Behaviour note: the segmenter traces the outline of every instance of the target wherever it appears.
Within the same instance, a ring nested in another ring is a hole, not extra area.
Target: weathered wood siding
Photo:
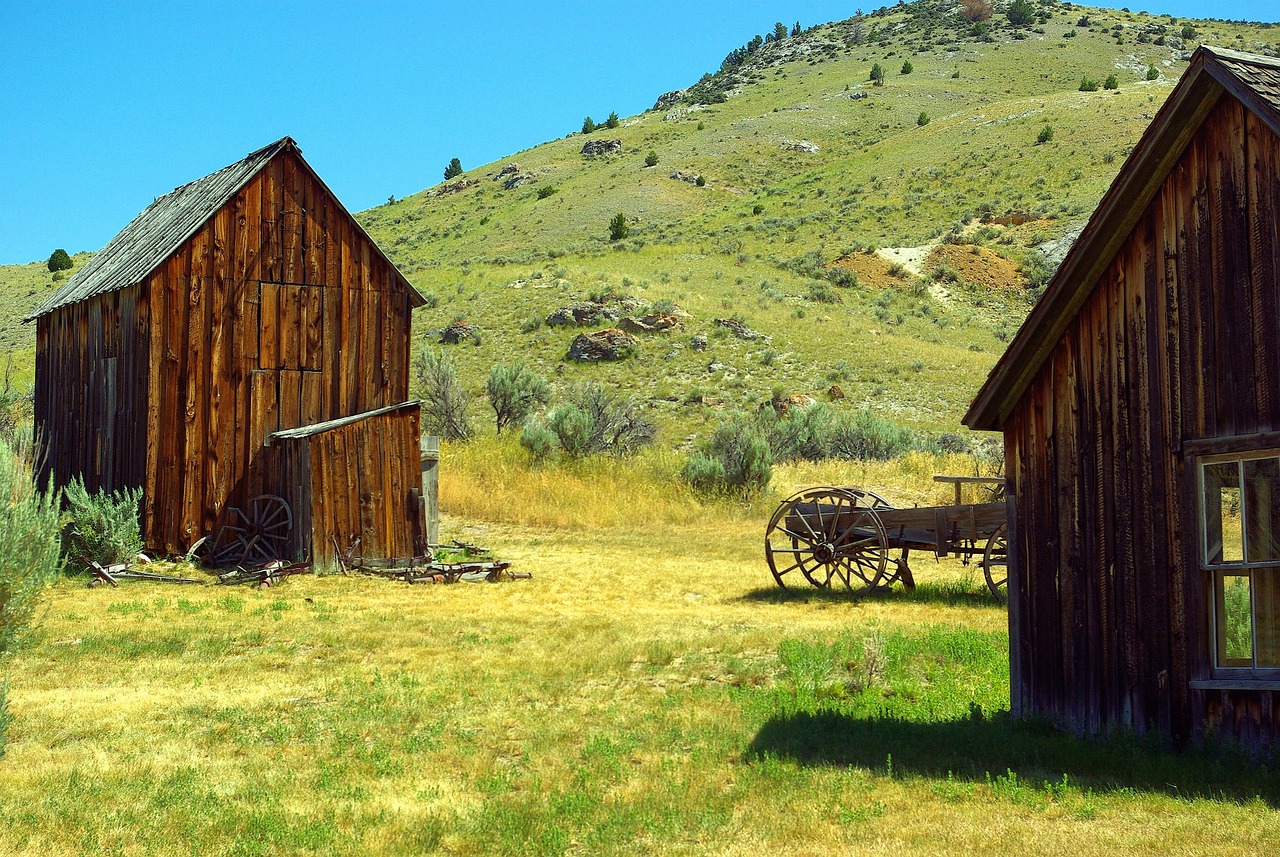
[[[1021,619],[1014,652],[1012,702],[1016,714],[1045,715],[1081,732],[1100,732],[1117,725],[1166,731],[1186,740],[1208,726],[1255,743],[1275,742],[1279,728],[1269,691],[1193,691],[1188,682],[1209,677],[1208,582],[1197,566],[1194,460],[1183,448],[1188,441],[1280,429],[1280,241],[1280,140],[1231,96],[1223,96],[1188,147],[1005,426],[1007,477],[1019,510],[1017,612]]]
[[[415,404],[300,438],[277,439],[282,473],[281,493],[290,502],[295,514],[293,553],[306,553],[321,566],[333,565],[337,548],[345,552],[359,538],[358,554],[373,557],[413,556],[425,546],[421,514],[422,476],[419,464],[420,410]]]
[[[37,388],[43,391],[38,419],[53,453],[51,463],[59,483],[82,472],[94,487],[144,487],[142,525],[149,547],[179,553],[218,526],[227,507],[279,489],[274,452],[263,443],[275,431],[396,404],[408,399],[410,295],[401,278],[291,149],[277,154],[225,205],[138,286],[53,311],[38,320]]]
[[[139,488],[144,482],[145,445],[146,375],[149,351],[149,313],[145,296],[137,286],[84,301],[37,320],[36,399],[35,423],[39,427],[42,456],[42,480],[52,476],[57,485],[62,485],[79,475],[89,490]]]

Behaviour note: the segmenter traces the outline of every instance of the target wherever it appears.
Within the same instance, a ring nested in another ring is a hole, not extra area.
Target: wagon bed
[[[989,590],[1001,601],[1007,601],[1006,546],[1007,517],[1004,501],[895,509],[877,494],[856,488],[819,487],[803,490],[782,503],[775,512],[765,533],[766,558],[779,587],[803,580],[823,589],[836,580],[848,587],[885,588],[900,580],[910,589],[915,585],[907,559],[911,550],[927,550],[939,557],[956,554],[966,561],[980,561]],[[1003,478],[938,476],[935,481],[955,483],[958,502],[963,484],[986,483],[999,493],[1003,487]],[[889,557],[892,550],[901,551],[896,560]]]

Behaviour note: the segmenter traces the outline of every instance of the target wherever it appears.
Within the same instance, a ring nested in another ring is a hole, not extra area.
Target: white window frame
[[[1256,667],[1258,637],[1257,618],[1254,610],[1256,603],[1256,572],[1267,572],[1280,575],[1280,558],[1250,562],[1247,555],[1249,517],[1244,508],[1245,498],[1243,468],[1245,462],[1266,459],[1280,459],[1280,447],[1268,448],[1203,455],[1196,459],[1197,563],[1202,574],[1201,579],[1207,591],[1210,623],[1209,645],[1211,670],[1214,678],[1245,682],[1274,682],[1280,679],[1280,667]],[[1235,462],[1241,493],[1241,558],[1237,561],[1210,562],[1205,489],[1205,473],[1207,466]],[[1218,601],[1219,577],[1234,572],[1248,573],[1250,592],[1250,611],[1251,657],[1253,665],[1219,665],[1219,624],[1221,611]]]

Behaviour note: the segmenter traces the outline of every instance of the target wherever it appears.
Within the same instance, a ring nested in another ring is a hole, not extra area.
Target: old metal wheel
[[[803,490],[784,501],[774,513],[766,531],[765,547],[767,560],[776,582],[783,588],[796,581],[795,572],[817,588],[829,588],[835,579],[851,589],[858,585],[870,588],[887,585],[897,576],[896,564],[892,575],[886,575],[888,560],[887,538],[882,524],[865,493],[847,489],[820,487]]]
[[[982,566],[987,585],[994,596],[1002,603],[1008,604],[1007,583],[1008,579],[1007,564],[1008,551],[1007,544],[1007,524],[1002,524],[988,539],[983,556]]]
[[[232,507],[228,509],[229,521],[220,531],[215,557],[220,564],[233,563],[248,565],[259,564],[285,558],[293,522],[291,509],[287,501],[277,495],[259,495],[250,499],[247,508]]]

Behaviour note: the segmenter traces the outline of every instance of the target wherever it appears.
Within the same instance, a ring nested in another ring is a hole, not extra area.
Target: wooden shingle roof
[[[139,214],[80,270],[23,321],[28,322],[62,307],[128,287],[142,281],[194,234],[281,151],[291,150],[306,164],[294,139],[286,136],[232,164],[159,197]],[[388,258],[389,265],[403,281],[413,306],[421,306],[425,301]],[[364,234],[363,230],[352,218],[352,223]]]
[[[1231,94],[1280,136],[1280,59],[1201,45],[1192,57],[1189,67],[1131,153],[1089,221],[1072,246],[1043,295],[987,379],[962,421],[970,429],[999,430],[1069,326],[1210,111],[1225,92]]]

